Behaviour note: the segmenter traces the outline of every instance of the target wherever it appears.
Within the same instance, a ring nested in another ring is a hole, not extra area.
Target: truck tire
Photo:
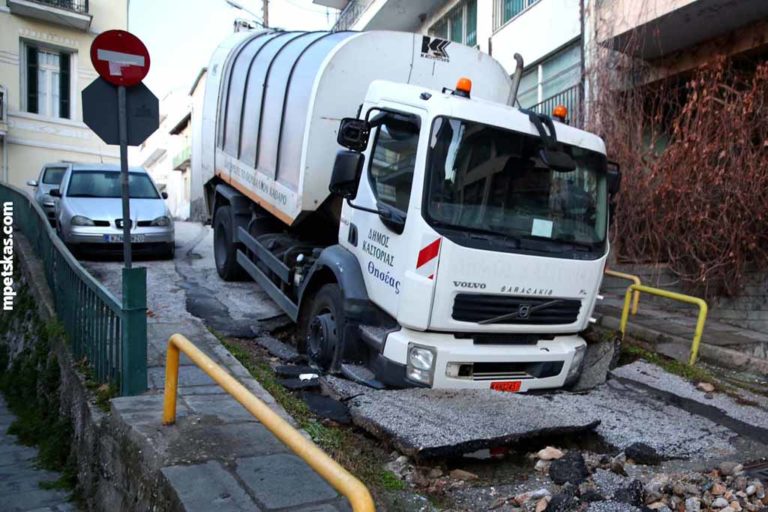
[[[246,274],[240,265],[236,262],[237,246],[234,239],[234,228],[232,219],[230,206],[222,206],[217,209],[214,216],[213,226],[214,234],[214,256],[216,268],[219,275],[224,281],[239,281],[244,279]]]
[[[335,371],[339,363],[339,355],[341,351],[341,339],[345,324],[342,295],[340,288],[336,283],[330,283],[322,286],[311,300],[308,314],[306,318],[306,325],[301,327],[305,335],[305,344],[308,357],[313,364],[326,371]]]

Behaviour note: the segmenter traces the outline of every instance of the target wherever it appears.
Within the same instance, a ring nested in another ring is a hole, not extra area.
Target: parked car
[[[56,228],[61,238],[73,251],[82,253],[108,251],[118,253],[122,251],[123,229],[120,170],[118,165],[74,164],[65,172],[59,189],[50,190],[50,195],[59,198],[56,207]],[[174,223],[164,200],[168,194],[161,193],[144,168],[136,167],[129,170],[129,184],[131,227],[131,238],[134,253],[153,253],[169,259],[174,256]]]
[[[49,194],[51,190],[59,187],[65,173],[72,164],[67,162],[58,162],[44,165],[40,172],[38,180],[31,180],[27,181],[27,185],[35,189],[34,196],[35,201],[40,205],[47,216],[51,226],[55,227],[55,205],[57,200]]]

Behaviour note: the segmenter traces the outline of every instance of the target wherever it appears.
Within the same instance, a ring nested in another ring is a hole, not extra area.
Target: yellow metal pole
[[[198,366],[243,406],[280,440],[311,467],[332,486],[349,500],[355,512],[375,512],[374,501],[365,485],[341,466],[310,440],[306,439],[302,434],[255,396],[183,336],[175,333],[169,340],[167,376],[172,378],[172,384],[166,383],[163,419],[170,424],[175,420],[175,396],[178,373],[178,359],[179,351],[183,352]],[[173,401],[169,399],[168,394],[172,390],[174,395]],[[173,354],[170,346],[176,347]],[[171,361],[172,356],[176,359]]]
[[[708,311],[708,307],[705,301],[698,299],[697,302],[700,308],[695,332],[689,360],[689,365],[693,366],[696,362],[698,354],[700,342],[703,334],[704,325]]]
[[[633,292],[632,288],[637,285],[632,285],[626,290],[620,325],[619,329],[622,334],[622,340],[625,336],[629,313],[630,303]]]
[[[179,349],[171,340],[168,344],[167,351],[165,377],[164,399],[163,418],[163,425],[169,425],[174,424],[176,420],[176,408],[178,383],[179,363],[180,356]]]
[[[624,279],[631,281],[637,285],[642,285],[641,281],[639,277],[635,275],[625,273],[607,269],[604,272],[604,273],[613,277]],[[635,290],[632,310],[632,314],[635,315],[637,314],[639,305],[640,293],[638,290]]]

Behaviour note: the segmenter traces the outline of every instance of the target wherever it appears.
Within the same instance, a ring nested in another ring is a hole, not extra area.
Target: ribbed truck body
[[[419,85],[432,90],[453,86],[459,77],[469,77],[473,81],[472,97],[505,104],[510,94],[511,80],[500,64],[489,56],[471,48],[414,34],[394,32],[260,32],[235,33],[218,47],[209,64],[203,120],[202,183],[207,182],[215,175],[231,185],[287,225],[293,225],[321,206],[330,196],[328,187],[338,146],[336,138],[340,120],[345,117],[355,117],[372,82],[380,80]]]

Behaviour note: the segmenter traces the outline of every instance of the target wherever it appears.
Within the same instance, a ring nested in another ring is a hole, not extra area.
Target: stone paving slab
[[[523,441],[541,435],[593,432],[610,445],[622,449],[635,442],[643,442],[655,448],[665,457],[695,458],[726,457],[736,452],[731,440],[737,435],[712,421],[696,416],[648,395],[615,383],[601,386],[586,393],[514,394],[485,390],[463,391],[459,392],[421,389],[375,390],[333,377],[324,377],[325,386],[332,393],[348,403],[354,422],[374,435],[391,442],[403,453],[424,458],[465,453],[484,448]]]
[[[208,512],[213,510],[220,512],[257,511],[261,510],[250,496],[229,471],[225,469],[221,463],[214,461],[210,461],[202,464],[164,467],[161,472],[170,483],[187,512]]]
[[[675,403],[694,410],[760,442],[768,444],[768,398],[745,391],[739,391],[739,401],[723,393],[707,394],[697,389],[693,384],[678,376],[667,373],[657,366],[641,361],[615,369],[611,372],[613,376],[623,381],[642,386],[671,400]]]

